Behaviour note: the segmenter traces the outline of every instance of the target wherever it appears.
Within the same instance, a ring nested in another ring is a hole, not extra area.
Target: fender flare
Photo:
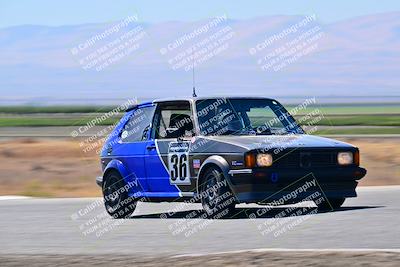
[[[113,171],[118,171],[119,173],[122,177],[125,183],[125,186],[129,186],[125,189],[128,190],[128,195],[135,198],[140,198],[142,193],[145,192],[145,191],[135,173],[129,172],[129,171],[126,167],[120,160],[114,159],[108,163],[103,172],[103,182],[108,172]]]
[[[127,169],[121,161],[116,159],[113,159],[108,163],[103,172],[103,182],[105,177],[105,176],[109,171],[114,170],[118,171],[125,181],[126,182],[132,182],[132,178]]]
[[[208,157],[203,163],[199,171],[197,177],[196,188],[198,195],[200,192],[199,183],[201,176],[207,168],[208,167],[212,165],[215,165],[220,168],[221,171],[225,178],[232,193],[234,194],[234,195],[236,199],[236,193],[235,193],[233,185],[231,181],[229,173],[230,167],[227,161],[221,156],[217,155],[213,155],[213,156]]]

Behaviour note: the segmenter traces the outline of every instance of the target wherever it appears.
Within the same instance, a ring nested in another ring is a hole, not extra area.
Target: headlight
[[[258,154],[256,160],[258,166],[261,167],[267,167],[272,165],[273,161],[272,155],[270,154]]]
[[[337,158],[339,166],[340,165],[349,165],[353,163],[353,153],[351,152],[339,152]]]

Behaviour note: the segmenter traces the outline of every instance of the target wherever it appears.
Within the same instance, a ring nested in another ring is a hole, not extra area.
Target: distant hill
[[[68,102],[74,100],[101,101],[131,97],[148,98],[191,94],[192,73],[183,69],[191,66],[191,59],[175,71],[169,61],[194,45],[198,45],[197,53],[216,42],[216,46],[197,58],[196,84],[201,95],[248,94],[275,97],[302,96],[383,96],[400,95],[400,13],[386,13],[359,17],[330,24],[321,23],[317,18],[298,28],[296,32],[287,33],[290,28],[304,20],[303,16],[277,16],[263,17],[246,20],[212,19],[193,22],[168,22],[153,24],[131,22],[116,32],[109,32],[119,22],[55,27],[24,25],[0,29],[0,80],[1,104],[17,102],[27,103]],[[100,71],[96,71],[94,67],[85,71],[78,61],[106,45],[112,50],[135,36],[138,40],[127,45],[121,51],[128,54]],[[274,71],[272,67],[264,72],[261,66],[271,62],[273,57],[263,61],[265,57],[276,49],[287,48],[285,52],[290,53],[289,43],[298,45],[307,40],[310,44],[297,51],[305,54],[278,71]],[[126,38],[112,47],[110,43],[123,36]],[[280,36],[276,40],[262,48],[272,36]],[[314,28],[319,30],[307,37]],[[95,40],[102,33],[106,37]],[[90,39],[93,44],[85,47]],[[206,24],[208,31],[202,32]],[[138,30],[134,35],[126,34]],[[296,43],[296,38],[303,39]],[[307,52],[312,45],[316,46]]]

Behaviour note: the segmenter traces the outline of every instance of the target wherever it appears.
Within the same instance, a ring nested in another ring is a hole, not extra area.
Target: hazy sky
[[[361,15],[383,12],[400,11],[400,0],[337,0],[333,1],[311,0],[276,0],[272,1],[260,0],[235,1],[229,0],[205,0],[199,1],[185,0],[144,0],[140,1],[128,0],[49,0],[0,0],[0,27],[5,27],[24,24],[48,25],[52,26],[78,24],[97,22],[107,22],[122,19],[130,15],[137,14],[141,21],[153,23],[157,22],[175,20],[185,21],[201,19],[224,14],[233,19],[243,19],[260,16],[277,15],[294,15],[317,14],[320,20],[330,22]]]

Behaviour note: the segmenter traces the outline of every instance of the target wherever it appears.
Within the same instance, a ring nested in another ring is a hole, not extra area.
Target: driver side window
[[[184,137],[190,137],[194,135],[194,127],[192,113],[190,107],[190,103],[185,101],[181,101],[179,102],[163,103],[159,105],[155,118],[155,124],[154,139],[164,139]]]

